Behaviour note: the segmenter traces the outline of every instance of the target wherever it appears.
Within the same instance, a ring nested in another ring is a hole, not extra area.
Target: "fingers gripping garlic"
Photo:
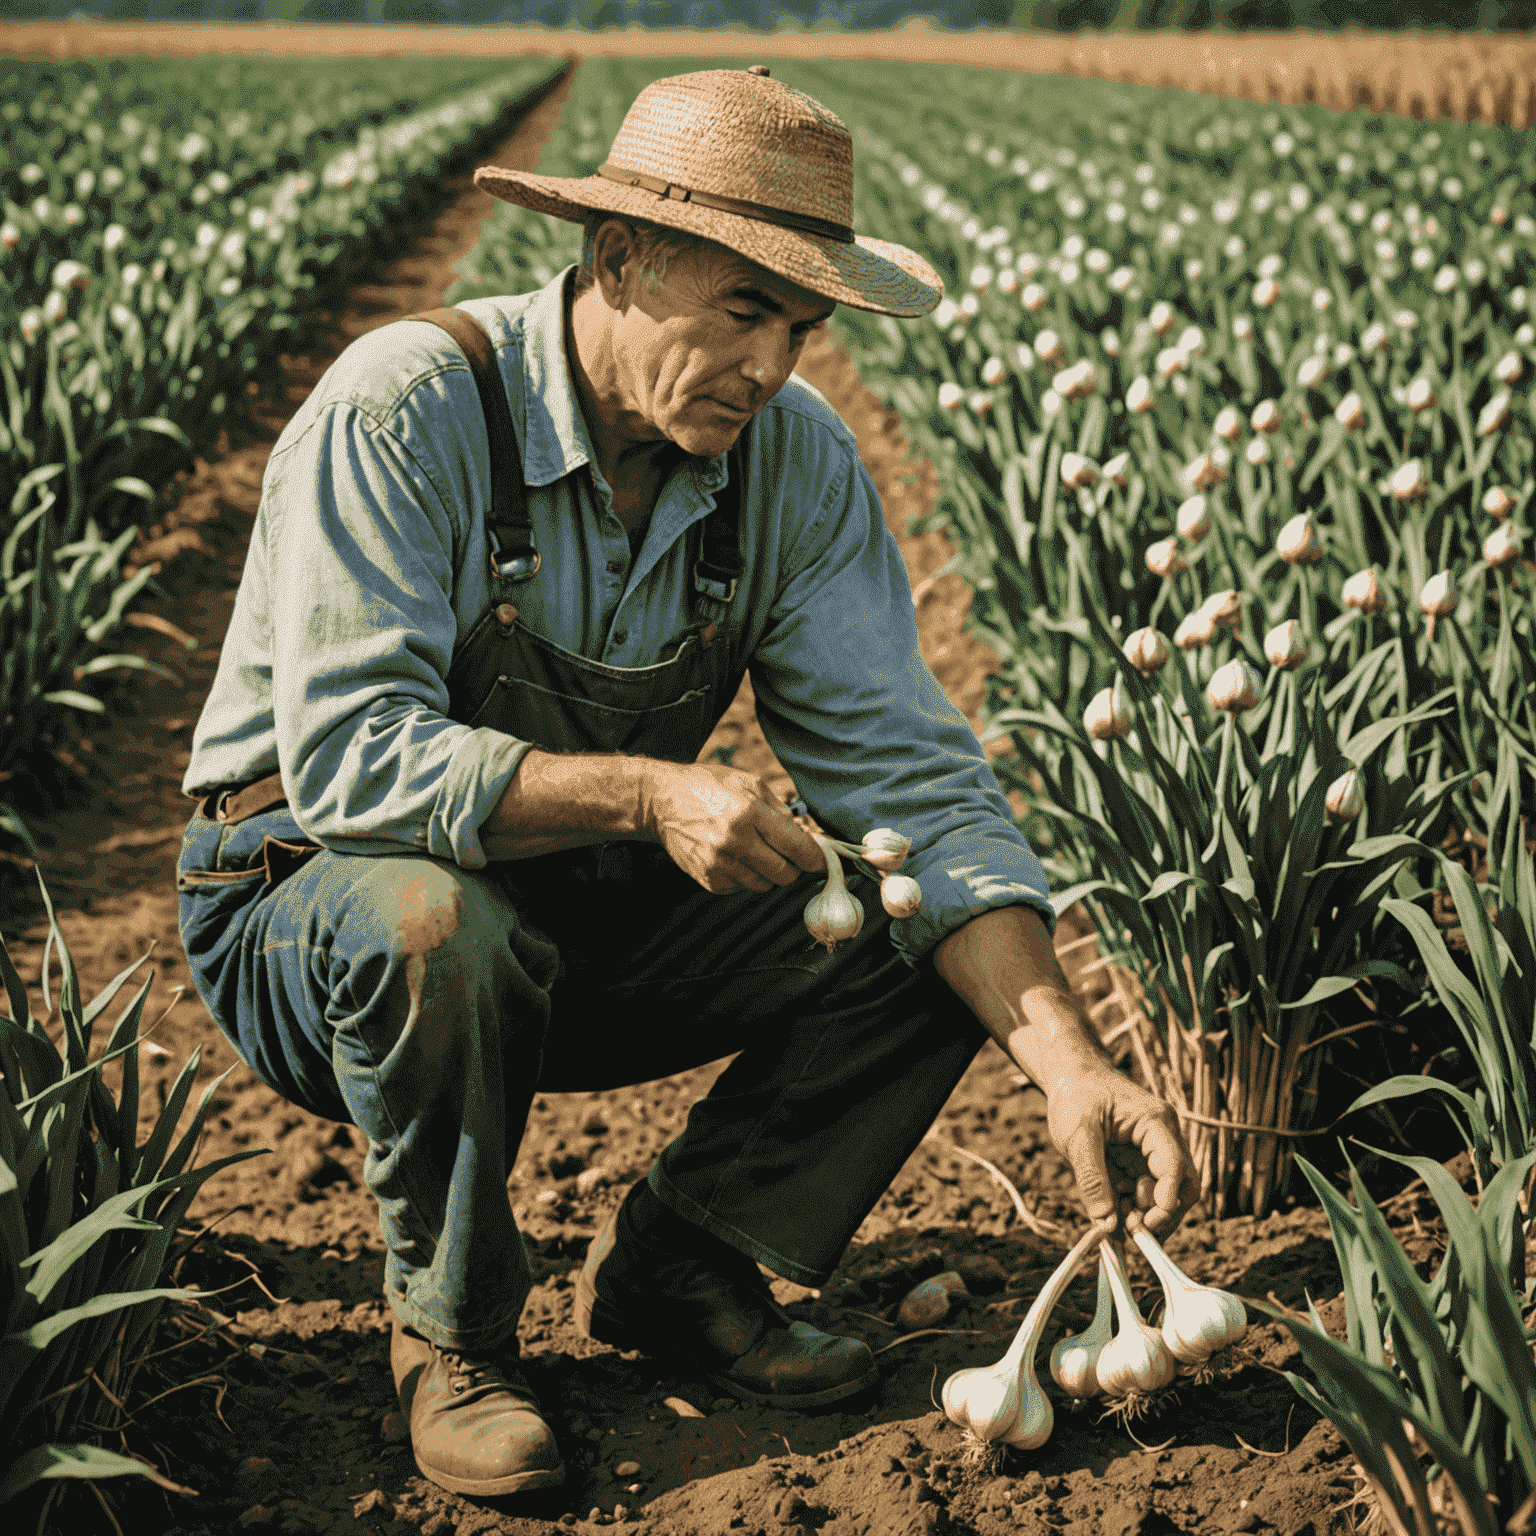
[[[827,862],[828,878],[822,890],[807,903],[803,915],[808,932],[832,954],[838,943],[856,937],[862,929],[864,915],[862,903],[847,890],[838,855],[827,839],[816,837]]]
[[[949,1376],[942,1390],[943,1408],[949,1420],[984,1441],[1001,1441],[1022,1449],[1032,1449],[1046,1442],[1054,1425],[1054,1411],[1035,1374],[1035,1351],[1051,1310],[1089,1252],[1111,1230],[1111,1221],[1100,1221],[1087,1231],[1050,1277],[1031,1306],[1006,1355],[993,1366],[965,1368]]]
[[[1158,1330],[1146,1324],[1134,1299],[1120,1254],[1109,1241],[1100,1244],[1101,1259],[1108,1271],[1119,1323],[1117,1334],[1101,1349],[1096,1369],[1100,1391],[1111,1398],[1128,1398],[1149,1394],[1171,1383],[1176,1373],[1176,1363]]]
[[[1183,1274],[1144,1227],[1132,1235],[1162,1283],[1167,1306],[1162,1327],[1162,1338],[1172,1356],[1183,1365],[1198,1365],[1222,1348],[1241,1339],[1247,1330],[1246,1311],[1240,1299],[1224,1291],[1195,1283]]]
[[[1113,1301],[1107,1266],[1100,1263],[1096,1312],[1088,1328],[1080,1334],[1065,1336],[1054,1346],[1050,1359],[1051,1374],[1058,1385],[1073,1398],[1086,1398],[1099,1393],[1097,1364],[1103,1348],[1113,1336]]]

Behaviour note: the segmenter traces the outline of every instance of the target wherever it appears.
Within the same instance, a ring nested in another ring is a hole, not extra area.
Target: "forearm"
[[[563,754],[534,749],[527,752],[497,806],[481,828],[481,841],[490,860],[515,860],[612,841],[647,839],[642,814],[650,760],[619,754]]]
[[[1043,920],[1027,906],[1009,906],[982,913],[945,937],[932,952],[936,971],[966,1003],[998,1044],[1047,1095],[1063,1080],[1109,1068],[1110,1062],[1085,1014],[1064,978]]]

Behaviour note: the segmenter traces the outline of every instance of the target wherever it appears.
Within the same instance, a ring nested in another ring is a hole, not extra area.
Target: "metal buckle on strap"
[[[725,583],[700,574],[702,562],[696,562],[693,572],[696,589],[717,601],[728,603],[733,599],[738,579],[730,576]]]
[[[528,580],[538,572],[541,562],[539,552],[531,549],[505,560],[501,559],[499,549],[493,547],[489,553],[489,565],[492,579],[519,581]]]

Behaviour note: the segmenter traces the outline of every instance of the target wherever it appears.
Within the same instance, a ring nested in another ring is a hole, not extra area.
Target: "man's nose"
[[[762,327],[752,340],[752,344],[741,366],[741,374],[758,390],[770,396],[783,386],[792,368],[791,356],[792,348],[788,327]]]

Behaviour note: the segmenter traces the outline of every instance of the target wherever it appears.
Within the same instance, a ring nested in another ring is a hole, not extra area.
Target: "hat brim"
[[[930,313],[943,297],[943,281],[926,260],[902,245],[861,235],[851,244],[741,215],[673,199],[600,177],[566,178],[483,165],[473,175],[477,187],[502,200],[572,222],[582,222],[590,211],[599,210],[662,224],[719,243],[808,290],[853,308],[912,319]]]

